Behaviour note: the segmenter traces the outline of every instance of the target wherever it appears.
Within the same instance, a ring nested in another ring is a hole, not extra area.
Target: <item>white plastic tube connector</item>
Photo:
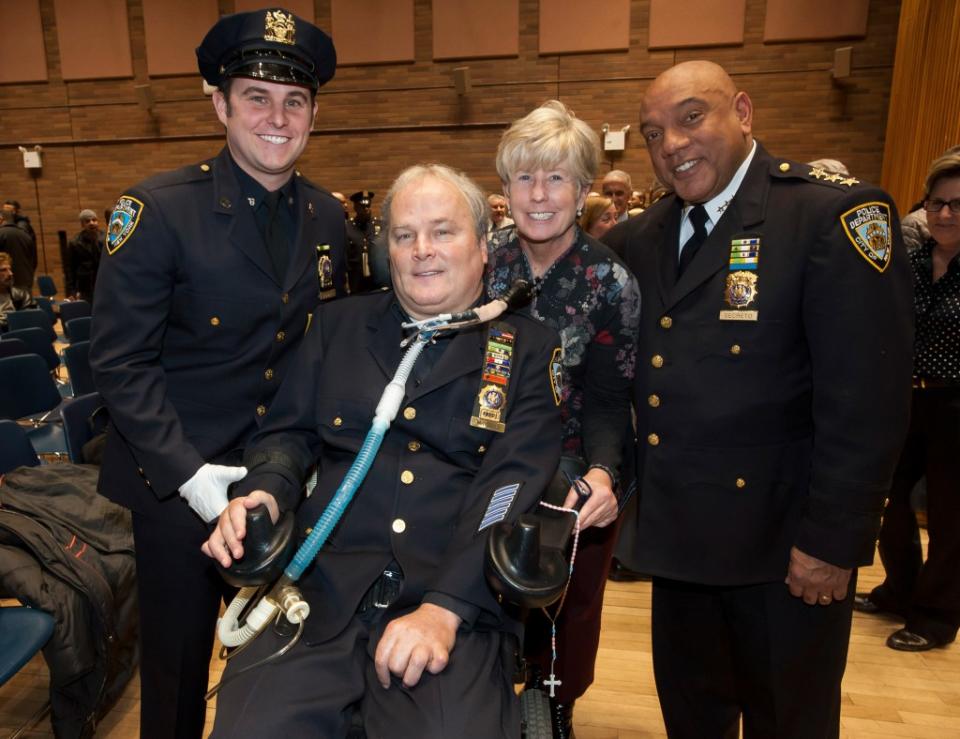
[[[237,647],[245,643],[258,634],[275,615],[278,609],[277,605],[266,598],[262,598],[248,616],[242,628],[239,624],[239,616],[246,604],[257,593],[257,588],[248,587],[240,590],[228,607],[224,615],[218,622],[218,636],[222,644],[229,648]]]

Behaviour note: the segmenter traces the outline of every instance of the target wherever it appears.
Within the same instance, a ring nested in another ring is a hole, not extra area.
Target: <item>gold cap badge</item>
[[[293,15],[284,13],[281,9],[273,11],[267,11],[265,17],[265,26],[264,41],[295,45],[295,23]]]

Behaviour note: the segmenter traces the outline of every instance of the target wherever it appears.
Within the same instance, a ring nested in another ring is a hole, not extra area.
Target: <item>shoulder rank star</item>
[[[827,176],[827,172],[823,168],[819,167],[814,167],[808,174],[808,176],[820,179]]]

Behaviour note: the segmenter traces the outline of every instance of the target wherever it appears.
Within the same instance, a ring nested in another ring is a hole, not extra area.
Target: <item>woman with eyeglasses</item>
[[[528,661],[538,667],[545,684],[550,686],[555,738],[571,737],[573,704],[592,682],[599,637],[603,593],[618,528],[618,481],[623,439],[630,423],[630,390],[633,376],[639,313],[639,292],[636,280],[614,253],[583,231],[577,222],[599,164],[600,151],[597,133],[559,102],[551,100],[512,124],[500,141],[495,164],[516,226],[496,231],[488,244],[487,293],[498,296],[519,277],[535,285],[530,314],[561,333],[562,355],[555,357],[556,392],[563,425],[563,459],[560,466],[573,480],[563,505],[572,506],[581,491],[590,493],[578,514],[581,530],[571,580],[559,612],[552,608],[549,618],[533,611],[527,621],[525,650]]]
[[[923,205],[931,237],[910,255],[914,280],[916,316],[914,358],[914,384],[910,430],[895,473],[879,537],[879,550],[886,573],[885,581],[868,594],[857,594],[854,607],[861,612],[895,614],[905,619],[905,626],[889,636],[886,646],[903,651],[923,651],[954,642],[960,625],[960,406],[960,150],[935,159],[927,175]],[[917,521],[909,499],[914,486],[925,474],[927,479],[928,557],[923,561]]]

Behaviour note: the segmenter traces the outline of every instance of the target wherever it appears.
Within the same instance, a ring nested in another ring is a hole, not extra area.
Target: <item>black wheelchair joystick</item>
[[[279,578],[293,554],[296,543],[294,534],[295,522],[293,513],[289,511],[283,513],[275,526],[271,520],[267,507],[261,504],[246,513],[246,535],[243,541],[244,555],[228,568],[217,565],[220,574],[227,583],[236,587],[248,587],[272,583]]]

